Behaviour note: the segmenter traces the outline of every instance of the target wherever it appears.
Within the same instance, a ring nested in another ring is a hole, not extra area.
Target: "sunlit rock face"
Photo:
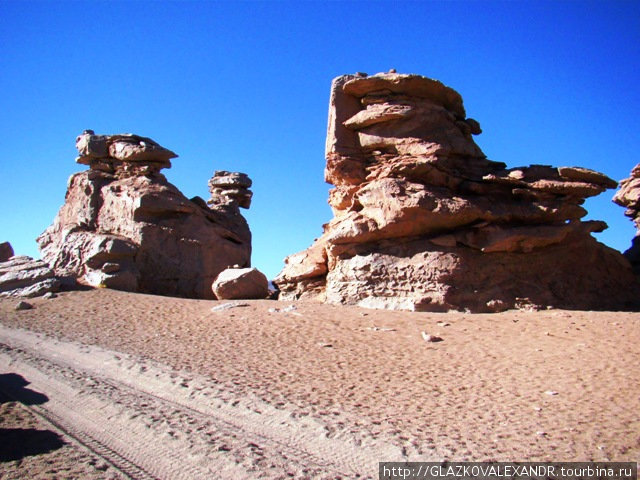
[[[38,239],[43,259],[52,266],[58,276],[92,286],[193,298],[213,298],[211,284],[220,272],[233,265],[249,268],[251,253],[251,232],[237,206],[248,206],[247,202],[233,202],[223,195],[212,196],[209,204],[199,197],[188,199],[159,172],[171,165],[170,160],[178,155],[148,138],[130,134],[114,135],[96,135],[90,130],[77,137],[78,163],[89,166],[88,170],[72,175],[69,180],[65,201],[53,223]],[[246,175],[234,173],[238,177],[250,181]]]
[[[286,258],[284,268],[275,281],[281,292],[280,299],[314,298],[331,303],[423,311],[466,310],[477,312],[496,311],[515,307],[632,308],[638,291],[629,263],[620,253],[597,242],[590,234],[608,228],[603,221],[585,221],[584,199],[616,187],[617,183],[601,173],[578,167],[554,167],[542,165],[508,168],[504,163],[488,160],[472,138],[481,132],[480,123],[467,117],[460,94],[436,80],[417,75],[388,73],[369,76],[362,74],[340,76],[332,81],[326,149],[325,181],[334,185],[328,197],[335,217],[324,227],[324,233],[309,249]]]
[[[640,275],[640,163],[632,169],[630,177],[623,179],[620,183],[620,187],[613,199],[614,202],[621,206],[626,207],[625,215],[632,219],[637,229],[636,234],[632,241],[632,245],[628,250],[624,252],[625,257],[629,260],[633,267],[636,274]]]

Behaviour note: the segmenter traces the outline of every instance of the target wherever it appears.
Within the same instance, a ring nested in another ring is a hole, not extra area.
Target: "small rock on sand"
[[[28,310],[33,308],[33,305],[25,301],[20,301],[16,304],[15,309],[15,310],[19,311],[20,310]]]
[[[430,342],[434,343],[435,342],[440,342],[444,340],[440,337],[435,335],[427,334],[425,331],[421,332],[422,337],[426,342]]]
[[[242,307],[246,307],[250,305],[248,303],[236,302],[227,302],[229,303],[225,303],[212,307],[211,310],[213,312],[228,310],[233,308]]]

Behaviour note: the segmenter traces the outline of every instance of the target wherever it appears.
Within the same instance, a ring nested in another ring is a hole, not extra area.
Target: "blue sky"
[[[9,240],[17,253],[39,256],[34,238],[51,223],[64,198],[68,176],[87,167],[75,164],[75,136],[88,127],[99,133],[135,133],[148,136],[181,155],[164,174],[186,195],[208,198],[207,182],[215,169],[247,172],[254,181],[252,209],[244,212],[253,233],[253,263],[271,278],[282,268],[284,256],[308,247],[332,215],[326,202],[329,186],[323,182],[324,146],[330,81],[334,76],[361,71],[371,74],[393,68],[402,73],[416,73],[439,79],[462,94],[468,115],[481,122],[484,133],[475,139],[488,157],[513,167],[527,164],[574,165],[597,169],[620,181],[640,159],[640,136],[637,128],[640,98],[640,1],[494,2],[488,1],[412,2],[283,2],[37,2],[2,0],[0,10],[0,241]],[[606,220],[610,227],[598,240],[622,251],[628,247],[635,230],[621,208],[611,203],[613,189],[586,203],[590,218]]]

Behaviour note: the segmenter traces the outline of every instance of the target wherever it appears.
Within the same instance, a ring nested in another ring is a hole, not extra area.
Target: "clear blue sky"
[[[135,133],[150,137],[181,155],[164,174],[186,195],[208,198],[207,182],[215,169],[247,172],[254,181],[254,202],[245,214],[253,233],[253,263],[271,278],[281,269],[284,256],[308,247],[331,217],[323,175],[328,94],[332,77],[361,70],[370,74],[394,68],[403,73],[416,73],[439,79],[462,94],[468,115],[479,120],[485,133],[475,139],[488,157],[515,166],[532,164],[575,165],[599,170],[619,181],[640,161],[640,1],[384,2],[37,2],[2,0],[0,6],[0,241],[10,240],[17,253],[39,256],[34,238],[51,223],[64,198],[68,176],[87,167],[75,164],[75,136],[88,127],[99,133]],[[611,203],[613,189],[586,203],[590,218],[604,219],[611,228],[597,238],[619,250],[627,249],[635,230],[621,208]]]

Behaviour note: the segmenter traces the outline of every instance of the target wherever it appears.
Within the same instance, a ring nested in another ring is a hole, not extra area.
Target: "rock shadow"
[[[0,374],[0,404],[12,401],[17,401],[25,405],[39,405],[47,402],[50,399],[45,395],[25,387],[30,384],[25,378],[20,375],[13,373],[8,373],[6,374]]]
[[[61,435],[49,430],[41,430],[33,428],[0,428],[0,463],[20,460],[26,457],[47,453],[60,449],[66,443]],[[46,403],[49,399],[45,394],[26,388],[29,383],[23,376],[13,373],[0,374],[0,405],[12,402],[17,402],[27,405],[40,405]],[[8,412],[3,412],[4,416]]]
[[[58,434],[49,430],[39,430],[31,428],[26,429],[18,428],[12,428],[8,429],[0,428],[0,463],[20,460],[26,457],[48,453],[59,449],[65,445],[63,438]]]

